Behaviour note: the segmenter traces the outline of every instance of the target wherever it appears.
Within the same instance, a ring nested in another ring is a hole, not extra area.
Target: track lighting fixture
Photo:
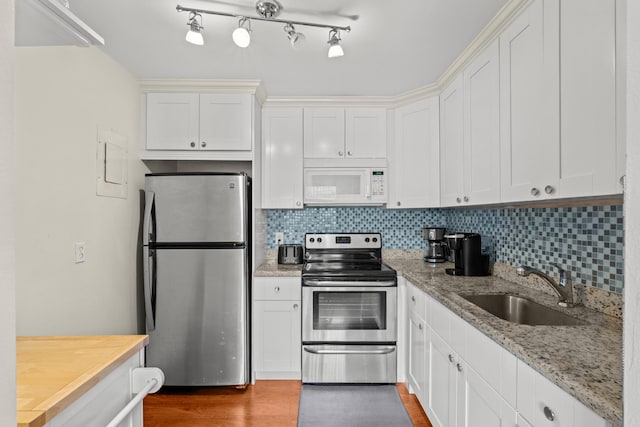
[[[329,35],[329,39],[328,43],[330,46],[328,52],[328,58],[340,57],[344,55],[344,52],[340,44],[341,38],[338,30],[334,28],[334,29],[330,30]]]
[[[204,40],[201,31],[204,27],[202,25],[202,16],[198,13],[192,10],[189,15],[189,19],[187,24],[190,28],[185,37],[186,41],[195,45],[204,45]]]
[[[284,28],[290,44],[294,49],[299,47],[305,42],[305,36],[301,33],[296,31],[294,25],[324,28],[330,29],[329,38],[329,57],[344,56],[341,44],[340,31],[351,32],[350,26],[343,27],[309,22],[305,22],[277,19],[283,8],[277,0],[258,0],[256,4],[256,10],[259,16],[248,16],[210,10],[189,8],[177,5],[175,9],[179,12],[189,12],[188,24],[190,29],[186,37],[187,42],[203,46],[204,42],[201,30],[203,30],[201,14],[208,14],[231,17],[239,19],[238,27],[233,31],[232,36],[234,43],[240,47],[245,48],[249,46],[251,39],[251,20],[273,22],[285,24]]]
[[[249,46],[251,39],[250,32],[251,34],[251,27],[249,19],[245,17],[242,17],[239,22],[239,26],[234,30],[232,34],[232,38],[234,42],[238,47],[245,48]]]
[[[292,24],[285,24],[284,30],[287,34],[291,47],[295,49],[298,48],[304,44],[305,38],[304,34],[297,32]]]

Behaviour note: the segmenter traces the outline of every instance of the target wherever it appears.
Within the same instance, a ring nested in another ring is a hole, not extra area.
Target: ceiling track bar
[[[229,13],[209,10],[205,9],[199,9],[184,7],[178,4],[175,9],[179,12],[190,12],[223,16],[239,18],[246,18],[250,20],[264,21],[303,26],[323,28],[339,30],[348,32],[352,31],[350,26],[337,26],[300,21],[286,20],[272,18],[268,18],[256,16],[253,17],[240,14]]]

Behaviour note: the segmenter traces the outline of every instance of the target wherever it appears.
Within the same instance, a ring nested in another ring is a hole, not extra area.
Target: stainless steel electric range
[[[396,343],[397,337],[397,272],[382,262],[381,247],[381,235],[377,233],[339,233],[325,234],[307,233],[305,237],[305,261],[302,274],[302,383],[395,383],[397,359]]]

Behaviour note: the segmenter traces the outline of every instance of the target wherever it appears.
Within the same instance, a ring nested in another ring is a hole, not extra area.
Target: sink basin
[[[477,295],[460,295],[465,299],[497,317],[507,321],[519,324],[533,325],[576,326],[588,324],[586,322],[535,302],[527,298],[509,294],[479,294]]]

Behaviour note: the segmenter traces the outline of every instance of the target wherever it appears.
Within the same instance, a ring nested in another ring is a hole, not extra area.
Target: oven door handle
[[[313,279],[303,279],[302,285],[312,287],[397,287],[397,282],[393,280],[381,281],[340,281]]]
[[[365,349],[350,349],[346,348],[338,349],[325,349],[316,347],[312,347],[304,346],[303,349],[308,353],[325,355],[332,354],[336,355],[341,354],[388,354],[394,352],[397,348],[394,346],[382,346]]]

